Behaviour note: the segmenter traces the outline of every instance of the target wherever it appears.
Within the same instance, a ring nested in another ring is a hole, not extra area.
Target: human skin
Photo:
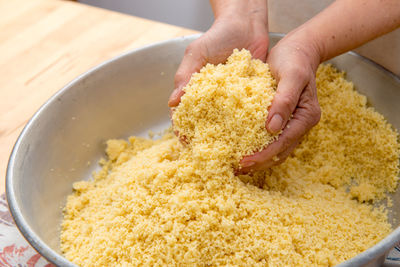
[[[175,89],[171,95],[168,103],[170,107],[174,107],[178,105],[183,94],[182,88],[189,82],[192,73],[197,72],[208,63],[217,64],[225,62],[235,48],[245,48],[251,52],[253,57],[261,60],[265,62],[267,54],[269,40],[268,35],[267,0],[251,0],[247,1],[233,0],[212,0],[210,1],[214,14],[215,20],[211,28],[199,38],[190,44],[185,51],[183,59],[175,75]]]
[[[318,123],[321,113],[318,101],[315,80],[316,69],[320,63],[342,53],[355,48],[377,37],[400,27],[400,0],[337,0],[316,16],[288,34],[267,54],[267,49],[262,49],[263,42],[259,42],[254,45],[240,43],[244,32],[250,32],[252,36],[263,36],[267,30],[267,23],[264,30],[250,25],[263,25],[253,21],[249,24],[248,20],[264,18],[260,12],[266,9],[266,1],[253,1],[250,10],[261,10],[252,18],[247,18],[247,23],[237,23],[236,20],[246,21],[245,15],[253,14],[241,6],[246,1],[223,0],[211,1],[216,19],[212,27],[201,37],[199,42],[195,41],[187,50],[175,78],[176,87],[169,100],[170,107],[177,106],[183,93],[182,88],[189,80],[192,73],[197,71],[207,63],[219,63],[224,62],[234,48],[249,48],[252,53],[257,52],[253,57],[263,59],[263,54],[267,55],[266,62],[270,65],[271,71],[278,83],[277,91],[267,117],[266,128],[272,133],[282,132],[277,140],[261,151],[242,159],[240,172],[246,173],[252,170],[266,169],[272,166],[283,162],[300,141],[302,136]],[[209,53],[208,47],[219,52]],[[262,5],[262,9],[257,9],[257,5]]]

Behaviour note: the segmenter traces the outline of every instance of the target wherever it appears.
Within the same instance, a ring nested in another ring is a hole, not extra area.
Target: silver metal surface
[[[33,247],[51,262],[59,266],[75,266],[60,255],[59,242],[59,234],[63,208],[67,195],[71,193],[73,182],[89,178],[92,171],[97,168],[97,161],[104,155],[105,141],[111,138],[125,138],[131,135],[144,135],[150,129],[157,131],[169,126],[167,99],[173,87],[173,77],[183,55],[185,47],[199,35],[194,35],[175,39],[145,47],[122,55],[104,63],[80,76],[58,92],[42,106],[27,124],[17,141],[9,161],[6,183],[7,199],[13,216],[21,232]],[[368,96],[372,105],[385,116],[396,128],[400,129],[400,80],[375,64],[353,53],[348,53],[331,60],[334,65],[347,72],[347,77],[354,82],[359,91]],[[382,263],[385,255],[400,238],[400,229],[398,228],[381,242],[340,266],[376,266]],[[400,191],[394,194],[394,205],[391,209],[391,223],[397,228],[400,215]],[[271,47],[283,36],[278,34],[271,34]]]

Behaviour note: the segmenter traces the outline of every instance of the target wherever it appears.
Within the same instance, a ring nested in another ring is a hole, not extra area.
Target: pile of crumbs
[[[366,98],[355,91],[352,83],[346,81],[343,74],[329,65],[321,65],[317,73],[317,85],[322,113],[321,122],[306,135],[301,143],[284,163],[269,170],[235,177],[234,170],[240,157],[269,143],[275,138],[267,134],[261,135],[258,129],[261,119],[265,120],[267,113],[261,109],[255,114],[252,110],[236,111],[245,118],[229,117],[245,122],[257,117],[248,125],[253,136],[246,136],[246,147],[238,146],[241,136],[229,134],[226,138],[216,127],[213,131],[190,124],[184,114],[174,116],[186,125],[178,130],[190,141],[185,147],[174,134],[168,133],[158,140],[130,137],[129,142],[122,140],[108,140],[106,152],[109,160],[100,162],[104,166],[91,181],[83,181],[73,184],[74,192],[68,198],[62,225],[61,248],[66,258],[81,266],[120,266],[143,265],[202,266],[206,265],[273,266],[332,266],[355,256],[378,242],[392,231],[384,208],[375,208],[370,202],[384,198],[386,193],[396,189],[399,157],[397,134],[381,115],[367,105]],[[187,99],[192,98],[189,88],[213,88],[214,84],[229,85],[232,92],[222,92],[217,96],[209,96],[230,109],[252,109],[259,104],[269,106],[275,87],[266,65],[257,60],[250,60],[250,54],[243,50],[234,52],[226,65],[206,66],[185,88]],[[225,127],[232,127],[235,122],[223,121],[217,115],[218,123],[225,123]],[[258,99],[264,96],[252,90],[258,88],[268,95],[265,99]],[[238,77],[239,86],[233,86],[233,71]],[[235,131],[240,134],[247,130],[238,125]],[[236,116],[224,110],[221,115]],[[259,84],[268,84],[270,88],[260,88]],[[247,99],[237,101],[237,94]],[[197,131],[208,131],[208,136]],[[247,95],[236,90],[251,92]],[[218,147],[218,139],[223,143]]]
[[[208,64],[198,73],[193,74],[188,85],[183,88],[185,92],[178,107],[174,110],[172,118],[174,129],[189,146],[192,154],[201,160],[210,160],[210,155],[214,155],[219,162],[222,158],[226,164],[230,164],[234,168],[238,168],[239,162],[244,155],[248,155],[260,150],[273,141],[277,137],[271,135],[266,129],[266,118],[276,90],[276,83],[270,72],[268,65],[259,60],[251,60],[251,54],[246,50],[239,51],[235,50],[225,64],[214,65]]]

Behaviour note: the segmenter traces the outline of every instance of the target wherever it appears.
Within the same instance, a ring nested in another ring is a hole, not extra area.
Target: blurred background
[[[208,0],[128,0],[81,0],[79,2],[108,9],[141,17],[171,24],[200,31],[206,31],[211,25],[214,19],[211,7]]]
[[[214,18],[209,2],[206,0],[134,0],[79,0],[83,3],[108,9],[170,24],[205,32],[211,26]],[[300,1],[288,0],[269,0],[269,30],[272,32],[279,32],[286,33],[300,25],[321,11],[333,1],[331,0],[304,0]],[[400,76],[400,29],[395,30],[395,31],[366,44],[355,51],[369,58]]]

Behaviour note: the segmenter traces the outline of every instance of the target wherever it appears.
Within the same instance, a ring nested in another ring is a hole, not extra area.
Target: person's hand
[[[315,75],[320,59],[317,50],[311,46],[305,47],[302,43],[295,40],[288,35],[278,43],[270,52],[266,61],[270,66],[272,74],[278,82],[277,91],[270,108],[266,124],[267,130],[272,133],[282,132],[276,141],[267,146],[265,149],[252,155],[244,157],[241,161],[241,166],[240,173],[246,173],[252,170],[262,170],[281,163],[285,160],[300,141],[301,137],[315,125],[319,122],[321,113],[317,97],[317,93],[315,79]]]
[[[317,98],[315,79],[315,73],[319,63],[359,46],[364,43],[388,32],[392,31],[400,26],[400,6],[397,0],[373,0],[369,1],[357,0],[335,1],[326,9],[290,33],[277,44],[270,52],[267,59],[273,75],[278,81],[277,93],[270,108],[266,126],[270,132],[277,132],[282,129],[282,133],[276,141],[268,146],[262,151],[242,159],[240,172],[245,173],[251,170],[266,169],[283,161],[300,141],[301,137],[319,121],[320,115],[320,110]],[[356,17],[353,10],[358,10]]]
[[[216,19],[211,28],[199,38],[190,44],[186,50],[182,61],[175,75],[175,89],[169,99],[168,105],[172,108],[178,106],[181,96],[185,93],[181,90],[189,81],[192,74],[199,71],[202,67],[208,63],[217,64],[224,63],[231,54],[235,48],[241,49],[245,48],[250,51],[253,57],[265,61],[267,55],[269,38],[268,39],[267,18],[267,12],[265,0],[257,0],[253,1],[237,1],[235,4],[218,2],[214,4],[213,8],[215,13]]]

